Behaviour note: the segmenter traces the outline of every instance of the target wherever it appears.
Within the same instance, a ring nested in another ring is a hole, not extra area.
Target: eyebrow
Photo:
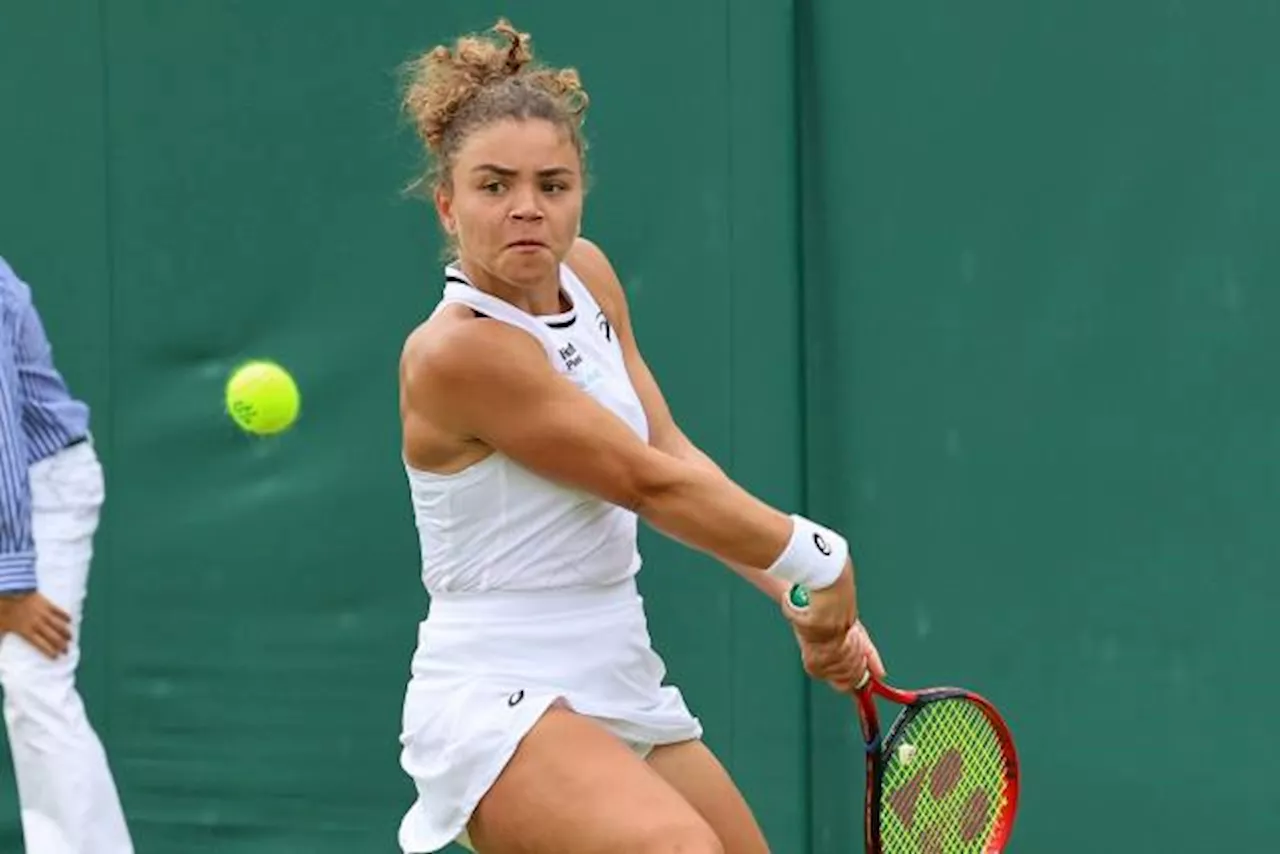
[[[513,177],[518,175],[518,171],[513,169],[495,164],[481,164],[473,168],[472,172],[491,172],[504,177]],[[538,170],[536,174],[540,177],[553,177],[561,175],[572,174],[573,170],[568,167],[560,166]]]

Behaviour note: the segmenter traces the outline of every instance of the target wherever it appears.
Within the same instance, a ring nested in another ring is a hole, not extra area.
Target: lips
[[[535,240],[519,240],[508,243],[508,248],[546,248],[547,245],[544,242]]]

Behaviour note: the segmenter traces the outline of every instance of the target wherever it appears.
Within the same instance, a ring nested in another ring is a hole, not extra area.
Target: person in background
[[[103,746],[91,724],[75,684],[82,612],[104,491],[103,473],[90,436],[88,405],[72,396],[53,362],[52,349],[26,283],[0,257],[0,673],[4,718],[16,777],[25,849],[35,854],[132,854],[133,846]]]

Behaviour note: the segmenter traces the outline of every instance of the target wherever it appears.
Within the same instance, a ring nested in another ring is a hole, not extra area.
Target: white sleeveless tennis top
[[[430,595],[500,590],[521,591],[612,584],[638,573],[642,561],[636,546],[637,519],[634,513],[578,490],[567,488],[535,474],[496,451],[461,472],[443,475],[406,467],[421,552],[423,584]],[[616,334],[586,286],[567,265],[561,265],[561,288],[572,307],[562,315],[534,316],[472,286],[458,266],[449,265],[443,298],[435,311],[460,303],[487,317],[522,329],[540,342],[553,366],[648,441],[648,426],[644,410],[630,380]]]

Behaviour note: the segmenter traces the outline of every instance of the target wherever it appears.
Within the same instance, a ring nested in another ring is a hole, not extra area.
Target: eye
[[[482,184],[481,188],[484,193],[492,195],[498,195],[505,189],[505,185],[501,182],[496,180],[490,180]]]
[[[542,192],[552,195],[569,190],[566,182],[554,180],[546,181],[542,184]]]

